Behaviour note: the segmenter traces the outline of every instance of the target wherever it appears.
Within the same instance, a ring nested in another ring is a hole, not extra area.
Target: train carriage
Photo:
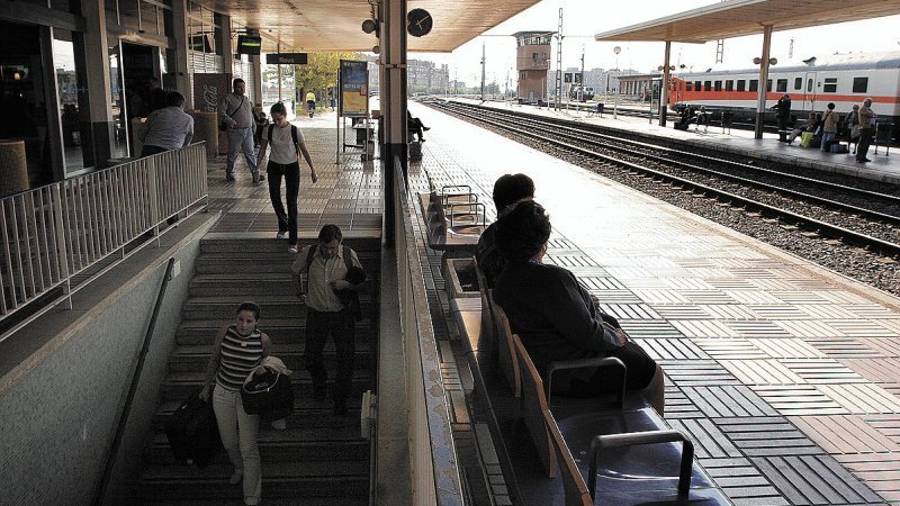
[[[827,59],[809,59],[799,65],[771,66],[766,86],[766,107],[771,108],[784,93],[791,95],[793,119],[806,117],[809,112],[822,112],[830,101],[836,104],[836,109],[842,116],[849,112],[854,104],[860,104],[867,96],[873,100],[873,109],[878,116],[879,130],[891,129],[894,140],[900,138],[900,51],[880,53],[863,53],[831,56]],[[711,70],[706,72],[681,74],[673,77],[669,105],[677,111],[690,106],[703,106],[708,110],[731,111],[735,121],[754,121],[759,85],[759,68],[741,70]]]

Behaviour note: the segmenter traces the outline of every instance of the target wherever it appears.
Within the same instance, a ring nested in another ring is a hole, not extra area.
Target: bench
[[[478,196],[466,185],[450,185],[442,187],[440,191],[435,190],[429,178],[430,192],[419,194],[419,202],[426,225],[429,248],[455,254],[450,256],[470,255],[474,253],[480,235],[486,227],[486,206],[478,200]]]

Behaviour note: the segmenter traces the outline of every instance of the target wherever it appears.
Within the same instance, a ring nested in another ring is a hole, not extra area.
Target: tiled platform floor
[[[647,117],[619,116],[613,119],[611,107],[607,106],[606,113],[600,118],[583,111],[557,111],[503,102],[487,102],[490,107],[509,108],[518,111],[586,122],[612,128],[635,131],[644,134],[677,140],[708,149],[759,157],[810,168],[884,182],[900,183],[900,159],[897,148],[890,149],[892,156],[886,156],[888,152],[884,147],[879,147],[876,155],[874,145],[869,152],[870,163],[858,164],[851,154],[828,154],[816,149],[807,149],[799,146],[799,140],[790,146],[777,142],[777,134],[766,134],[763,140],[754,140],[752,131],[734,129],[725,134],[720,127],[711,126],[707,129],[679,131],[672,128],[676,115],[670,114],[668,128],[661,128],[656,119],[651,123]],[[479,101],[460,99],[472,103]]]
[[[667,420],[693,437],[702,464],[737,504],[900,504],[900,300],[872,290],[679,209],[527,147],[422,106],[411,107],[432,128],[424,145],[424,162],[410,166],[413,187],[426,189],[426,171],[437,184],[468,183],[489,203],[494,179],[503,173],[524,172],[536,180],[537,199],[548,208],[555,229],[548,260],[573,269],[640,344],[662,364],[667,374]]]
[[[303,120],[298,120],[319,177],[318,183],[313,184],[310,179],[309,170],[304,161],[301,165],[301,187],[299,200],[298,219],[300,238],[304,240],[315,237],[322,225],[332,223],[341,227],[345,236],[380,234],[382,218],[382,185],[381,170],[376,162],[362,163],[359,156],[342,157],[342,165],[335,165],[336,130],[332,128],[306,128]],[[209,163],[210,210],[221,210],[226,213],[213,229],[211,233],[248,234],[262,234],[274,236],[278,229],[276,220],[269,196],[268,181],[254,187],[248,169],[242,157],[238,159],[235,170],[237,182],[225,183],[224,156]],[[318,122],[305,120],[320,127],[322,121]],[[282,181],[282,196],[286,186]]]

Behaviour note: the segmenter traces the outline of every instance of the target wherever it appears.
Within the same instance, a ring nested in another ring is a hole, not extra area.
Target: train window
[[[750,92],[754,92],[758,91],[758,80],[754,79],[749,80],[749,90]]]
[[[868,77],[855,77],[853,80],[853,87],[852,89],[853,93],[867,93]]]
[[[700,92],[698,91],[702,91],[702,85],[701,81],[695,81],[694,84],[694,90]]]
[[[721,91],[722,89],[722,81],[720,80],[718,80],[714,82],[714,91]]]
[[[771,92],[772,90],[772,84],[773,84],[771,79],[768,79],[766,83],[766,90],[767,92]]]
[[[692,91],[693,87],[693,83],[691,82],[685,82],[685,91]]]
[[[802,90],[803,77],[796,77],[794,81],[794,90]]]
[[[776,83],[776,91],[779,92],[785,92],[787,91],[787,87],[788,81],[787,79],[778,79]]]
[[[738,80],[737,81],[737,91],[741,92],[745,91],[745,87],[746,81],[742,79]]]
[[[726,80],[725,83],[725,91],[733,91],[734,89],[734,81],[732,80]]]
[[[825,78],[823,88],[823,92],[828,93],[837,93],[837,78]]]
[[[809,78],[807,81],[807,90],[805,90],[809,93],[812,92],[813,88],[813,79]]]
[[[711,81],[704,81],[704,91],[711,91],[712,87],[712,85]]]

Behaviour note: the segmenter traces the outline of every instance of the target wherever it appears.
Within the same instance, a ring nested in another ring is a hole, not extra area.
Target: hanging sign
[[[340,60],[340,94],[339,115],[345,117],[367,117],[369,108],[368,99],[368,66],[367,61]]]
[[[306,65],[308,62],[308,53],[266,53],[266,64],[289,64]]]

